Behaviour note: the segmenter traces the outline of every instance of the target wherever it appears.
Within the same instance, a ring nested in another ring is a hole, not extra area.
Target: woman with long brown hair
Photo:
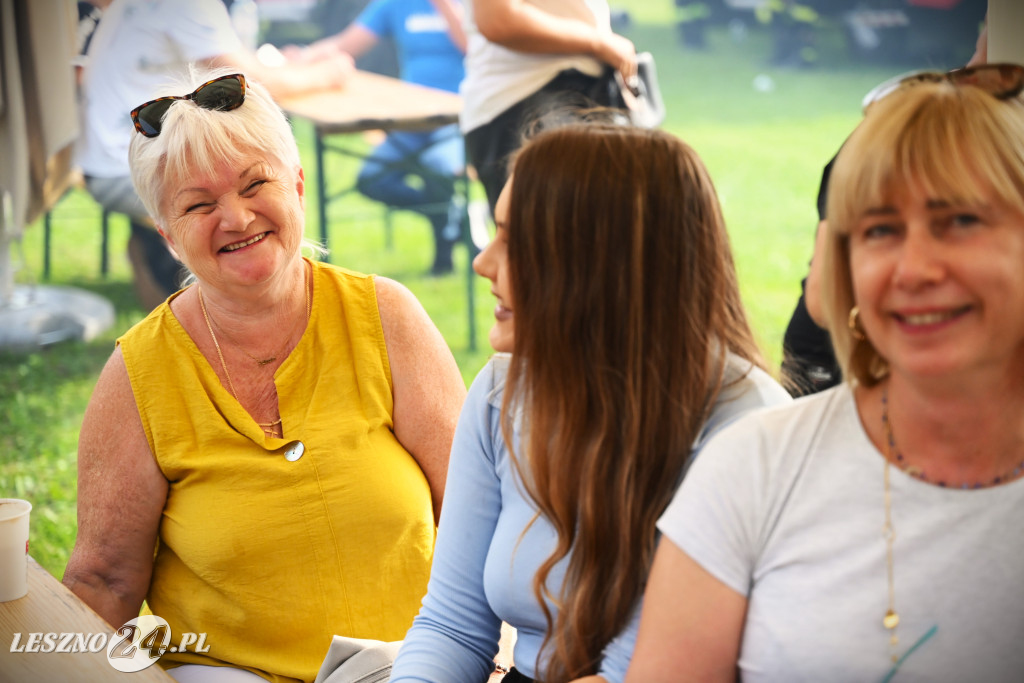
[[[517,628],[516,669],[504,680],[561,683],[597,673],[609,681],[621,681],[630,657],[640,597],[655,548],[655,522],[671,498],[695,449],[722,424],[750,408],[786,401],[789,397],[761,368],[760,356],[741,304],[731,252],[712,182],[695,152],[669,133],[583,122],[539,133],[520,150],[496,210],[497,237],[475,260],[476,271],[490,280],[498,302],[490,341],[499,353],[478,376],[465,403],[456,436],[428,594],[394,666],[392,681],[484,681],[491,672],[502,620]]]

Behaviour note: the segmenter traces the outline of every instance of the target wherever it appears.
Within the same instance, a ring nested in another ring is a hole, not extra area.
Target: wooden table
[[[365,154],[344,144],[344,140],[328,140],[333,137],[348,136],[374,130],[388,131],[426,131],[458,122],[462,104],[460,96],[452,93],[409,83],[391,77],[356,70],[344,87],[312,92],[281,99],[278,103],[288,114],[310,120],[314,127],[314,142],[318,197],[317,211],[320,223],[320,238],[325,247],[330,247],[327,214],[328,203],[354,191],[355,187],[347,187],[332,193],[328,191],[324,160],[326,153],[331,152],[365,159]],[[473,274],[470,263],[467,267],[467,294],[469,309],[469,349],[476,349]],[[466,213],[463,217],[463,240],[472,254],[474,250]],[[417,173],[429,175],[434,172],[416,164],[417,156],[403,163]],[[459,186],[468,207],[468,180],[464,173]]]
[[[344,87],[312,92],[282,99],[278,102],[288,114],[310,120],[314,124],[317,179],[321,241],[328,246],[327,205],[334,197],[327,192],[324,170],[324,157],[326,151],[338,151],[351,156],[364,156],[346,148],[328,144],[325,139],[330,136],[358,133],[374,130],[389,131],[425,131],[458,122],[462,99],[456,94],[409,83],[391,77],[356,70]]]
[[[29,633],[68,633],[103,634],[108,644],[114,636],[114,629],[44,569],[34,559],[28,557],[28,595],[17,600],[0,603],[0,683],[55,682],[81,682],[86,683],[124,680],[133,683],[173,683],[173,679],[156,664],[136,673],[122,673],[111,667],[107,659],[106,647],[97,652],[11,652],[14,634],[20,633],[20,648],[25,646]]]

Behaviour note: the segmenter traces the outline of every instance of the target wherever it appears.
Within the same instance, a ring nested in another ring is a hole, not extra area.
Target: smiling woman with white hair
[[[465,388],[447,346],[415,298],[400,284],[302,258],[305,180],[288,120],[263,89],[240,74],[194,70],[187,78],[131,112],[136,128],[130,150],[133,182],[161,232],[195,280],[122,336],[98,383],[84,420],[79,447],[79,534],[63,581],[115,627],[136,616],[142,604],[169,623],[172,633],[207,633],[208,652],[168,652],[161,659],[180,680],[206,680],[230,667],[272,680],[313,679],[334,634],[385,640],[399,639],[411,622],[426,587],[451,440]]]

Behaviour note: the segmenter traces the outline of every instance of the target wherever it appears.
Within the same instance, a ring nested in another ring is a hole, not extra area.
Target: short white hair
[[[220,163],[240,159],[254,152],[274,157],[290,168],[298,168],[300,164],[299,152],[289,121],[264,87],[246,77],[247,87],[243,104],[234,110],[226,111],[208,110],[184,100],[173,102],[164,116],[161,134],[155,137],[147,137],[134,130],[129,150],[129,162],[134,186],[145,208],[158,225],[165,226],[167,222],[161,212],[166,182],[197,174],[212,175]],[[237,72],[229,68],[208,68],[190,65],[186,71],[172,76],[156,88],[149,99],[189,93],[208,81]]]

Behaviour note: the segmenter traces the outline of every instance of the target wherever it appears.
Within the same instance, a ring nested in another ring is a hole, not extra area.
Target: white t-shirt
[[[75,161],[86,175],[109,178],[129,175],[128,148],[133,127],[130,117],[131,110],[149,99],[170,73],[182,70],[186,64],[241,50],[242,46],[232,27],[226,8],[220,0],[115,0],[104,12],[89,47],[81,91],[82,135],[76,146]]]
[[[721,431],[702,451],[658,525],[663,533],[710,573],[749,600],[739,664],[743,681],[884,681],[891,668],[888,634],[882,623],[888,604],[883,483],[884,459],[865,434],[849,387],[844,385],[786,406],[754,412]],[[1024,480],[979,490],[946,489],[924,483],[893,467],[890,472],[894,546],[895,607],[901,619],[898,631],[901,655],[922,639],[892,679],[898,683],[949,681],[1020,682],[1024,673]]]
[[[473,15],[471,2],[465,2],[465,21],[467,37],[467,50],[465,58],[466,75],[459,90],[464,103],[459,126],[464,134],[488,123],[507,109],[540,89],[562,71],[574,68],[584,73],[596,76],[602,72],[602,65],[598,60],[584,55],[536,54],[515,51],[489,41],[477,29]],[[610,29],[610,14],[607,0],[582,0],[593,13],[598,26]],[[558,0],[548,0],[550,5]]]

